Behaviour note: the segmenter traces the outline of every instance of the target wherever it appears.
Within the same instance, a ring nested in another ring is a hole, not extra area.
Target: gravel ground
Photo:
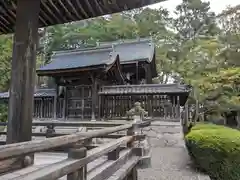
[[[209,180],[210,178],[195,171],[189,167],[190,161],[187,151],[184,145],[183,136],[181,132],[181,127],[180,123],[172,123],[156,122],[152,126],[143,130],[147,133],[150,143],[151,147],[151,168],[143,169],[139,170],[138,177],[139,180]]]

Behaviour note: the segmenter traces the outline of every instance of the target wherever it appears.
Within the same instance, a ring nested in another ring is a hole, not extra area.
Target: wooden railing
[[[132,179],[136,179],[136,165],[140,162],[143,150],[138,147],[134,147],[134,141],[142,140],[143,136],[134,135],[134,129],[144,127],[149,125],[151,121],[146,121],[137,124],[129,123],[112,127],[105,128],[88,132],[80,132],[59,137],[55,137],[42,140],[18,143],[0,146],[0,163],[10,159],[21,160],[24,162],[26,158],[31,160],[24,166],[29,166],[33,161],[31,157],[34,153],[52,149],[58,147],[71,145],[71,148],[69,149],[68,158],[64,160],[38,169],[32,172],[27,171],[27,174],[22,173],[17,175],[12,179],[16,179],[32,180],[36,179],[41,180],[46,180],[57,179],[67,175],[67,180],[83,180],[87,178],[93,180],[103,180],[117,176],[119,177],[114,179],[122,179],[128,176],[132,176]],[[92,138],[95,138],[118,132],[126,130],[128,132],[122,137],[118,138],[115,140],[87,151],[86,146]],[[97,166],[94,171],[90,171],[86,174],[86,168],[87,164],[107,154],[107,162]],[[5,178],[9,175],[7,174],[1,177],[0,179]]]
[[[46,138],[61,136],[67,135],[71,133],[77,132],[82,130],[79,128],[85,128],[85,132],[86,131],[97,129],[101,129],[107,127],[112,127],[119,126],[125,124],[123,121],[113,122],[104,122],[98,121],[94,122],[86,121],[87,122],[79,121],[34,121],[33,124],[33,128],[32,136],[35,137],[48,137]],[[114,134],[109,134],[105,135],[99,136],[99,138],[103,138],[114,139],[122,137],[124,135]],[[73,128],[74,126],[75,130],[70,131],[66,132],[56,132],[56,128],[59,128],[57,127]],[[34,128],[39,127],[37,126],[46,127],[44,133],[44,131],[40,132],[33,132],[35,131]],[[0,122],[0,126],[7,126],[7,122]],[[5,144],[5,140],[1,139],[0,140],[0,145],[4,145]],[[0,135],[5,135],[8,133],[5,131],[0,131]]]

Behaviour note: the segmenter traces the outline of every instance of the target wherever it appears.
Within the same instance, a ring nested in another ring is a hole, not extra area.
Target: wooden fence
[[[97,122],[95,125],[97,124],[101,126],[105,125],[109,127],[98,130],[94,130],[87,132],[82,132],[50,138],[42,140],[18,143],[0,146],[0,164],[6,164],[10,161],[15,163],[10,163],[7,169],[18,168],[17,165],[21,167],[26,166],[24,173],[17,174],[11,173],[0,176],[0,179],[6,179],[8,178],[17,180],[32,180],[36,179],[41,180],[46,180],[57,179],[66,176],[68,180],[102,180],[109,179],[122,180],[127,177],[132,180],[137,180],[137,173],[136,169],[138,164],[141,162],[141,158],[143,155],[143,149],[139,147],[134,147],[134,141],[141,141],[145,136],[139,136],[134,133],[134,129],[144,127],[149,125],[151,121],[147,121],[137,124],[128,123],[120,125],[117,123],[107,123]],[[68,158],[59,162],[35,169],[31,171],[30,169],[33,162],[32,155],[37,152],[46,151],[59,147],[68,147],[69,152],[68,154]],[[89,150],[86,147],[92,138],[103,137],[121,131],[126,131],[125,135],[120,136],[115,140]],[[106,154],[107,161],[86,172],[86,166],[88,164]],[[70,125],[70,123],[58,122],[51,122],[51,124],[58,125]],[[35,122],[35,125],[50,125],[46,122]],[[95,123],[89,122],[88,125],[93,127]],[[76,125],[77,122],[73,122],[71,125]],[[20,166],[17,162],[21,161]],[[4,172],[3,168],[1,171]]]
[[[107,96],[102,96],[100,100],[101,104],[100,109],[100,117],[108,119],[120,118],[124,118],[127,119],[126,112],[133,107],[135,102],[140,102],[143,108],[148,112],[148,116],[169,119],[180,119],[180,106],[178,101],[177,103],[177,96],[175,96],[171,98],[169,96],[165,95],[109,95]]]

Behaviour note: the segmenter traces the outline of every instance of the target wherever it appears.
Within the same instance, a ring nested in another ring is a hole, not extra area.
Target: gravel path
[[[144,129],[147,133],[150,142],[151,148],[151,168],[139,170],[139,175],[138,179],[141,180],[210,180],[209,177],[196,172],[189,167],[190,162],[188,154],[186,149],[185,149],[183,137],[180,123],[160,122],[154,122],[151,127]]]

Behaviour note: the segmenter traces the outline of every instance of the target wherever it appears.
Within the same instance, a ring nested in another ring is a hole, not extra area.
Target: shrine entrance
[[[67,104],[66,109],[66,113],[67,117],[71,119],[71,118],[83,120],[86,119],[91,119],[92,107],[92,89],[90,85],[79,85],[77,86],[70,86],[66,87]]]

